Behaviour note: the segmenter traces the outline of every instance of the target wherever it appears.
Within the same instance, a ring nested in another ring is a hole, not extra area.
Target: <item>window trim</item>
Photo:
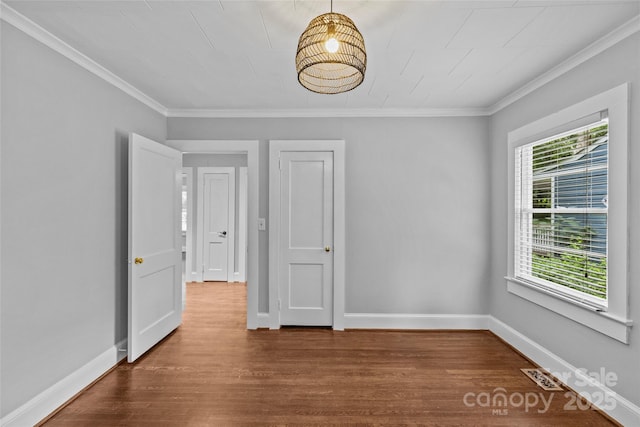
[[[628,148],[629,134],[628,99],[629,85],[625,83],[514,130],[508,133],[508,241],[507,288],[509,292],[625,343],[629,342],[629,332],[632,322],[628,317],[628,217]],[[608,308],[606,312],[569,300],[535,285],[515,278],[514,274],[515,234],[514,226],[515,198],[515,148],[551,136],[587,123],[600,116],[603,111],[607,112],[609,120],[609,183],[608,242],[609,248],[607,264],[608,272]]]

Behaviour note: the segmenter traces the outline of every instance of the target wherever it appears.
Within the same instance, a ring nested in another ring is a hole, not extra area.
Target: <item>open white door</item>
[[[180,229],[182,172],[180,152],[139,135],[131,133],[129,140],[129,272],[128,295],[128,361],[132,362],[180,325],[182,317],[181,267],[181,240]]]

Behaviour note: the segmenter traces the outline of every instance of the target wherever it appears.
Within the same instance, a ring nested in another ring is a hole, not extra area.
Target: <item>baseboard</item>
[[[236,282],[243,283],[241,282],[246,282],[244,275],[239,272],[234,272],[233,275],[233,281]]]
[[[457,315],[437,314],[433,315],[419,314],[392,314],[370,313],[345,313],[344,318],[344,329],[421,329],[425,330],[432,329],[436,329],[449,330],[454,329],[483,330],[489,328],[489,315]]]
[[[265,312],[258,312],[257,315],[257,328],[269,328],[270,326],[270,320],[269,313]]]
[[[77,370],[33,398],[1,419],[0,425],[4,427],[14,427],[33,426],[42,420],[114,366],[126,356],[126,352],[119,352],[118,349],[127,347],[127,340],[125,339],[110,348]]]
[[[547,371],[555,376],[575,391],[579,393],[606,414],[625,426],[640,426],[640,407],[617,394],[604,384],[585,374],[584,369],[579,369],[514,329],[492,316],[489,316],[489,330]],[[601,378],[606,376],[598,373]]]

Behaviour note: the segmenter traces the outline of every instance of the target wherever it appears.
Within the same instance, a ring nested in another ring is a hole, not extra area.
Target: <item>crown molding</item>
[[[403,117],[409,118],[416,117],[441,117],[486,116],[490,114],[487,108],[423,108],[419,109],[403,108],[394,109],[384,108],[364,108],[309,109],[302,108],[298,109],[171,109],[167,110],[167,117],[174,118],[370,118]]]
[[[625,39],[640,31],[640,16],[639,14],[622,25],[559,64],[508,95],[491,106],[487,108],[488,115],[492,115],[508,106],[585,62]]]
[[[16,28],[92,73],[159,113],[165,116],[167,115],[167,108],[157,101],[74,48],[3,2],[0,2],[0,19]]]

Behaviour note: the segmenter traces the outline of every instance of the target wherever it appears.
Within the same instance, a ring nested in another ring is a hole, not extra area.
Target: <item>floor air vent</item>
[[[564,389],[547,374],[539,369],[533,368],[524,368],[520,370],[538,385],[538,386],[547,391],[561,391]]]

